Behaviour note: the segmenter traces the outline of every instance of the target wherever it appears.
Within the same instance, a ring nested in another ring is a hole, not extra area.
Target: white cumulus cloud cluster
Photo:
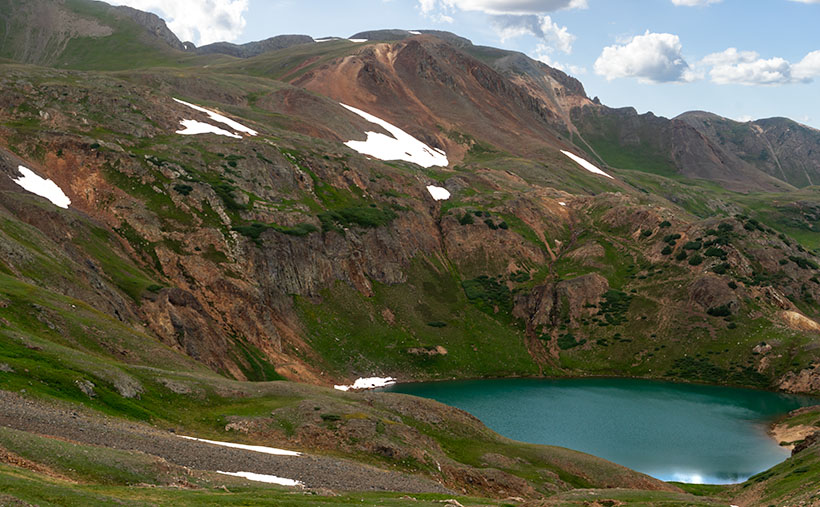
[[[811,52],[799,62],[791,63],[783,58],[778,57],[770,58],[761,58],[757,52],[751,51],[740,51],[735,48],[730,48],[725,51],[708,55],[702,60],[701,64],[711,68],[709,75],[712,81],[717,84],[766,85],[780,85],[793,83],[810,82],[816,77],[820,76],[820,51]]]
[[[606,47],[594,64],[594,71],[608,80],[627,77],[636,77],[640,82],[653,83],[685,82],[694,80],[695,76],[682,54],[682,45],[677,35],[666,33],[652,33],[647,30],[646,34],[633,37],[623,44]]]
[[[248,9],[249,0],[112,0],[112,5],[126,5],[140,10],[152,12],[165,19],[170,29],[183,41],[191,41],[198,45],[203,45],[221,41],[234,41],[242,34],[246,25],[245,13]]]
[[[420,7],[423,13],[428,14],[438,9],[473,11],[479,11],[494,15],[513,14],[523,15],[530,14],[538,14],[571,8],[587,8],[587,0],[419,0]]]
[[[418,0],[420,9],[423,14],[435,20],[452,22],[452,15],[457,11],[482,12],[490,16],[490,23],[502,41],[528,35],[540,39],[532,57],[565,71],[565,67],[553,61],[553,53],[558,52],[566,54],[571,53],[576,36],[569,32],[567,27],[558,25],[547,13],[566,9],[583,9],[588,7],[587,0]],[[583,70],[577,67],[570,67],[574,71]]]
[[[683,56],[681,40],[677,35],[666,33],[647,33],[633,37],[624,43],[606,47],[594,65],[595,72],[609,80],[621,78],[635,78],[644,83],[690,82],[708,77],[715,84],[724,85],[769,86],[811,82],[820,76],[820,50],[809,53],[800,62],[792,63],[781,57],[763,58],[759,53],[752,51],[741,51],[735,48],[729,48],[724,51],[710,54],[690,65]]]

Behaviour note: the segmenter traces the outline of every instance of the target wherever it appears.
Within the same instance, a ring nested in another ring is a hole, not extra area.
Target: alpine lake
[[[757,390],[628,379],[595,378],[564,380],[530,379],[505,379],[396,384],[382,390],[428,398],[465,410],[505,437],[525,442],[565,447],[595,455],[663,480],[707,484],[724,484],[740,482],[785,460],[791,454],[768,435],[769,426],[777,418],[799,407],[820,404],[820,399]]]

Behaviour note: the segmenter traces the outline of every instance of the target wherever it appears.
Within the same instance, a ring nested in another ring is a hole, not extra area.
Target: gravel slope
[[[54,404],[28,399],[7,391],[0,391],[0,425],[28,432],[71,440],[80,443],[141,452],[160,457],[172,463],[198,470],[234,472],[252,472],[299,480],[309,488],[324,488],[349,491],[399,491],[413,493],[453,493],[445,487],[428,479],[397,472],[386,471],[344,459],[308,455],[296,456],[279,456],[231,448],[184,439],[172,433],[143,424],[109,418],[84,411],[68,409]]]

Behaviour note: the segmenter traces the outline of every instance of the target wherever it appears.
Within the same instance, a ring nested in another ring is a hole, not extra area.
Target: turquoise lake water
[[[768,426],[777,417],[802,406],[820,404],[820,399],[785,395],[763,391],[627,379],[578,379],[574,380],[502,379],[408,384],[399,384],[383,390],[434,399],[469,412],[501,435],[520,441],[560,446],[590,453],[666,481],[721,484],[739,482],[786,459],[790,455],[767,435]]]

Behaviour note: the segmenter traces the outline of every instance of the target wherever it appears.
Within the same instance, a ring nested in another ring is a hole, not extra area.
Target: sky
[[[820,129],[820,0],[112,0],[113,4],[124,4],[161,15],[180,39],[201,45],[221,40],[243,43],[282,34],[306,34],[318,38],[329,36],[348,37],[359,31],[387,28],[449,30],[478,44],[520,51],[582,80],[588,95],[611,107],[633,106],[641,113],[649,111],[669,118],[690,110],[707,110],[739,121],[784,116]]]

